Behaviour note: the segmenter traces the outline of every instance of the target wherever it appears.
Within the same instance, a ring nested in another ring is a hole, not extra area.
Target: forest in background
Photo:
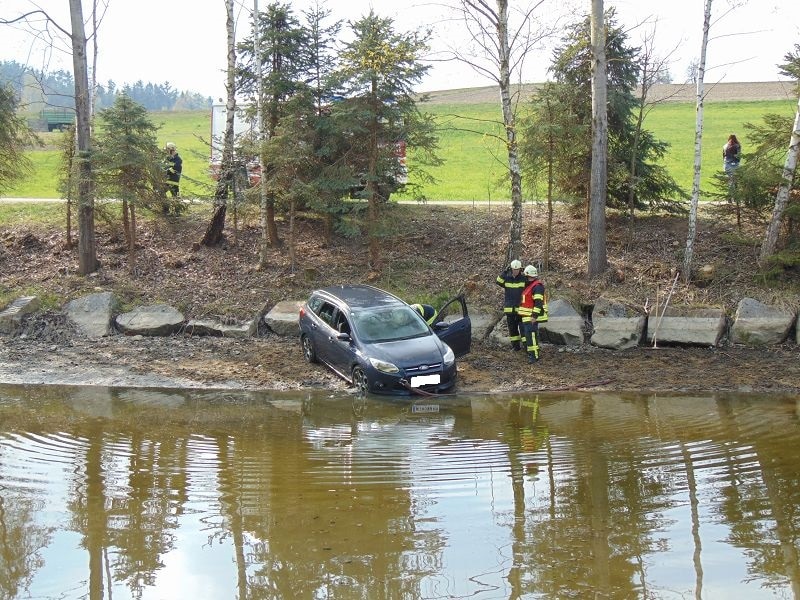
[[[0,82],[10,84],[20,101],[21,111],[31,116],[39,114],[42,110],[57,109],[74,109],[75,86],[72,74],[68,71],[58,70],[50,72],[38,71],[14,61],[0,61]],[[157,83],[139,81],[132,83],[119,83],[109,80],[104,83],[98,82],[96,93],[96,109],[103,109],[112,106],[118,95],[124,93],[133,100],[150,111],[197,110],[210,108],[213,98],[190,91],[180,91],[173,89],[169,82]]]

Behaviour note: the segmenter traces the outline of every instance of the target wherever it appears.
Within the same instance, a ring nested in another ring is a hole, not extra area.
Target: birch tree
[[[686,282],[690,281],[690,276],[697,225],[697,218],[700,190],[703,119],[704,91],[704,79],[706,67],[706,58],[711,20],[711,13],[713,0],[705,0],[703,31],[699,61],[697,65],[696,92],[696,113],[694,155],[694,169],[687,237],[683,268],[683,275]]]
[[[535,1],[520,9],[510,9],[509,0],[461,0],[458,4],[450,6],[459,16],[473,43],[468,47],[451,49],[453,58],[468,65],[477,73],[495,82],[499,87],[501,111],[507,155],[511,202],[511,219],[508,242],[504,264],[522,255],[522,181],[518,150],[517,127],[517,109],[520,92],[512,90],[512,79],[520,83],[523,65],[529,53],[554,32],[555,26],[545,26],[534,17],[546,5],[545,0]]]
[[[606,230],[607,164],[608,136],[607,91],[607,68],[605,48],[605,25],[603,0],[591,0],[592,85],[592,157],[588,227],[588,278],[602,274],[607,267]]]
[[[219,178],[215,191],[214,202],[214,211],[208,227],[200,243],[206,246],[215,246],[222,240],[227,210],[227,199],[234,186],[234,177],[235,171],[233,162],[234,144],[234,128],[236,105],[236,62],[234,4],[233,0],[225,0],[226,18],[227,66],[226,89],[226,124],[222,143],[223,147]],[[212,146],[220,141],[211,139]]]
[[[767,227],[760,251],[759,262],[763,263],[774,254],[777,244],[781,222],[788,203],[791,189],[793,185],[800,147],[800,97],[799,98],[787,153],[781,177],[781,181],[776,194],[774,207],[770,221]],[[795,44],[795,53],[786,55],[787,64],[782,66],[781,74],[794,77],[798,83],[797,91],[800,96],[800,44]]]

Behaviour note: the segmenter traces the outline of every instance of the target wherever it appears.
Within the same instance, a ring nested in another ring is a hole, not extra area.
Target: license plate
[[[440,382],[440,374],[432,374],[428,375],[417,376],[411,377],[410,382],[411,387],[419,387],[424,385],[439,384]]]
[[[416,405],[412,405],[412,413],[438,413],[440,408],[439,405],[433,404],[428,404],[424,405],[418,404],[414,404]]]

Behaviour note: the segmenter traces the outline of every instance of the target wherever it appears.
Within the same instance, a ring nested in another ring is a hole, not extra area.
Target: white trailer
[[[222,161],[227,115],[227,104],[213,104],[211,116],[211,136],[210,171],[211,177],[215,180],[219,179]],[[236,157],[236,150],[246,139],[254,140],[258,134],[258,128],[254,118],[248,118],[246,112],[248,105],[237,105],[234,117],[234,159],[242,157]],[[247,166],[249,184],[253,186],[259,182],[261,170],[260,162],[257,157],[246,157],[245,162]]]

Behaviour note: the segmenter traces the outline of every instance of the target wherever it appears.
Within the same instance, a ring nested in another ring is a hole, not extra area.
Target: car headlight
[[[455,360],[455,354],[449,346],[445,345],[446,350],[443,357],[443,361],[445,366],[450,366],[454,364]]]
[[[374,368],[379,371],[385,373],[399,373],[399,368],[395,365],[389,362],[384,361],[374,358],[369,358],[369,361]]]

